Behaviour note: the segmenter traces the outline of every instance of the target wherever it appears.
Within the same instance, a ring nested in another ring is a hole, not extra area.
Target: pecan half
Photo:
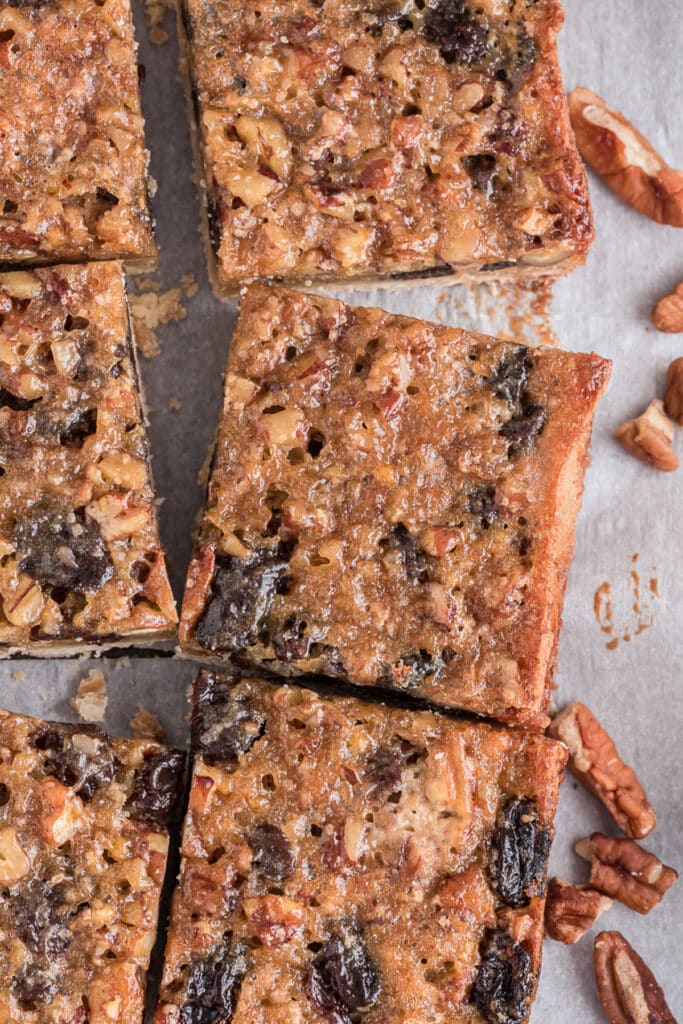
[[[679,460],[672,446],[674,434],[674,425],[665,412],[664,403],[660,400],[654,400],[640,416],[626,422],[617,428],[615,436],[625,449],[642,461],[659,470],[668,472],[678,468]]]
[[[560,878],[553,878],[549,885],[545,914],[545,923],[547,932],[550,938],[568,944],[574,944],[592,927],[600,914],[612,906],[612,900],[594,889],[573,884]]]
[[[642,914],[646,914],[657,905],[678,877],[677,871],[663,864],[655,855],[645,850],[632,840],[612,837],[596,832],[589,837],[578,841],[575,845],[576,852],[591,863],[591,872],[588,884],[600,892],[618,900],[630,908]]]
[[[618,825],[627,836],[638,839],[645,837],[656,825],[656,816],[633,770],[624,763],[608,733],[588,708],[583,703],[573,702],[554,718],[549,729],[550,734],[564,743],[569,751],[569,768],[607,808]]]
[[[623,936],[617,931],[601,933],[596,937],[594,949],[594,968],[600,1000],[609,1024],[677,1024],[668,1006],[663,992],[651,971]]]
[[[661,297],[656,304],[652,313],[652,321],[655,327],[660,331],[668,333],[676,333],[683,332],[683,282],[680,282],[672,292]]]
[[[679,426],[683,426],[683,357],[679,357],[670,364],[667,371],[664,401],[665,411]]]
[[[635,209],[659,223],[683,228],[683,172],[672,169],[646,140],[623,115],[609,108],[603,99],[586,89],[577,87],[569,96],[570,118],[582,156],[616,194]]]

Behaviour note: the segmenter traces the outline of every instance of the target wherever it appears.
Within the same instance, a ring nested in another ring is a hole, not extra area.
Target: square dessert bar
[[[142,1024],[146,972],[156,934],[159,899],[164,878],[169,841],[168,824],[176,806],[185,755],[152,742],[109,738],[101,728],[91,725],[61,725],[0,711],[0,1021],[12,1024]]]
[[[280,673],[319,672],[358,684],[389,687],[504,720],[543,726],[562,603],[595,406],[607,382],[609,363],[597,356],[526,347],[369,308],[353,308],[335,300],[257,285],[247,291],[230,351],[223,409],[203,520],[187,581],[179,636],[185,652],[204,658],[231,658]]]
[[[513,277],[562,274],[583,262],[593,234],[587,184],[570,127],[557,56],[556,37],[564,15],[557,0],[259,0],[180,0],[206,205],[210,261],[217,293],[230,294],[240,282],[269,279],[297,282]]]
[[[129,323],[122,270],[118,262],[0,273],[0,657],[18,653],[57,656],[144,638],[162,639],[174,633],[177,616],[160,543],[134,348]]]
[[[44,264],[125,257],[130,267],[154,267],[157,255],[147,194],[147,155],[144,140],[130,0],[0,0],[0,265]]]
[[[540,968],[546,864],[565,751],[561,745],[536,734],[500,729],[348,699],[330,699],[289,685],[276,689],[254,680],[232,681],[202,670],[194,687],[192,723],[196,759],[183,840],[181,873],[174,899],[156,1024],[202,1024],[209,1021],[280,1024],[338,1024],[449,1020],[458,1024],[526,1022]]]

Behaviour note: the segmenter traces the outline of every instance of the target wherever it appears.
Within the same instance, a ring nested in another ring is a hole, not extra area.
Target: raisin
[[[528,1002],[533,988],[530,955],[524,948],[514,942],[510,935],[501,931],[492,931],[486,936],[482,950],[482,957],[472,993],[472,998],[480,1013],[489,1024],[513,1024],[527,1020]]]
[[[368,767],[370,777],[381,792],[394,792],[400,789],[403,780],[404,770],[404,763],[401,754],[394,748],[387,746],[379,746],[369,760]]]
[[[96,433],[97,425],[97,411],[93,410],[77,411],[70,414],[63,425],[59,437],[60,445],[81,449],[86,438]]]
[[[54,956],[66,950],[72,941],[72,935],[67,926],[60,889],[47,886],[41,879],[34,877],[11,895],[12,917],[17,936],[30,952],[40,957]]]
[[[527,128],[519,118],[509,110],[501,109],[498,114],[496,127],[487,135],[487,140],[496,152],[511,156],[518,155],[527,137]]]
[[[519,346],[503,357],[494,376],[488,379],[488,383],[495,396],[506,401],[510,406],[520,406],[523,393],[527,383],[532,364],[526,346]]]
[[[490,869],[492,887],[506,905],[515,908],[525,907],[533,896],[541,895],[544,890],[545,871],[551,843],[550,832],[540,824],[538,807],[535,801],[525,798],[509,800],[501,812],[492,846]]]
[[[11,392],[0,386],[0,407],[7,407],[14,411],[26,411],[31,409],[41,398],[29,399],[24,399],[11,393]]]
[[[511,85],[514,91],[518,91],[526,80],[538,59],[539,53],[539,48],[536,40],[523,29],[518,32],[516,49],[513,55],[509,76]]]
[[[396,661],[377,681],[378,686],[388,686],[392,688],[409,689],[417,687],[424,683],[427,677],[437,678],[443,668],[444,663],[442,658],[433,656],[428,651],[422,650],[409,652]]]
[[[103,187],[97,185],[96,190],[96,197],[105,207],[112,208],[117,205],[118,205],[119,201],[118,197]]]
[[[349,1024],[355,1011],[371,1007],[378,999],[381,986],[379,973],[369,954],[363,935],[362,927],[356,919],[346,917],[341,920],[338,931],[332,934],[310,965],[307,982],[309,996],[318,1007],[329,1015],[336,1024]]]
[[[104,731],[97,726],[87,725],[76,727],[52,725],[37,730],[30,738],[36,748],[50,754],[43,763],[46,773],[53,775],[65,786],[72,789],[84,801],[91,799],[99,786],[111,782],[115,773],[115,758]],[[87,753],[73,745],[72,737],[78,734],[86,736],[98,742],[87,746],[97,748]]]
[[[427,555],[413,536],[401,522],[392,527],[388,535],[381,543],[382,549],[386,551],[398,551],[401,556],[406,575],[412,583],[421,583],[427,581],[429,574],[429,561]]]
[[[413,27],[413,22],[406,14],[404,10],[399,7],[388,6],[386,9],[380,11],[375,19],[366,30],[371,36],[379,36],[386,24],[395,23],[401,31],[405,31]],[[410,6],[404,3],[402,7]]]
[[[493,272],[509,268],[516,265],[516,261],[500,261],[484,264],[479,267],[480,272]]]
[[[266,638],[267,617],[275,597],[285,585],[288,573],[288,562],[279,549],[262,549],[246,560],[228,556],[218,559],[210,597],[196,628],[195,636],[199,645],[210,650],[240,650]]]
[[[468,497],[467,507],[467,511],[472,514],[478,516],[484,529],[488,529],[495,522],[498,517],[498,510],[495,498],[495,487],[489,484],[481,486],[472,491]]]
[[[206,207],[209,239],[213,252],[217,256],[220,249],[222,238],[222,228],[220,210],[218,202],[208,195],[206,201]]]
[[[234,697],[228,686],[220,683],[215,673],[202,670],[197,679],[194,690],[191,725],[193,746],[209,764],[219,760],[236,761],[239,756],[247,752],[265,731],[266,717],[247,697]]]
[[[312,643],[312,635],[305,632],[306,623],[294,616],[289,616],[281,628],[273,636],[272,643],[277,659],[285,663],[300,660],[307,657]]]
[[[542,431],[547,419],[547,413],[545,407],[532,402],[528,402],[523,405],[521,414],[512,418],[500,428],[499,434],[509,440],[508,452],[510,456],[517,454],[532,445],[536,438]]]
[[[161,827],[166,827],[171,819],[179,798],[179,789],[185,758],[182,752],[174,750],[162,750],[146,755],[142,764],[135,772],[134,788],[128,804],[133,817]]]
[[[19,571],[28,573],[42,586],[82,592],[97,592],[113,576],[114,567],[96,522],[85,515],[83,510],[67,511],[48,501],[41,501],[22,516],[15,527],[14,538],[20,557]]]
[[[425,10],[424,33],[427,40],[438,46],[442,57],[448,63],[457,63],[467,66],[481,64],[485,59],[489,50],[488,35],[488,26],[474,14],[466,0],[438,0]]]
[[[49,1003],[57,992],[58,988],[56,981],[44,970],[39,968],[32,964],[27,964],[14,977],[11,984],[11,991],[23,1011],[35,1011]]]
[[[295,865],[295,857],[289,841],[280,828],[269,823],[265,822],[257,825],[248,837],[248,842],[253,854],[252,864],[258,875],[276,882],[281,882],[293,872]]]
[[[239,996],[242,983],[250,964],[248,947],[241,943],[234,943],[227,940],[220,943],[209,956],[192,962],[186,986],[185,1001],[180,1010],[180,1024],[230,1024]]]
[[[472,156],[462,157],[461,162],[466,172],[472,180],[474,188],[485,193],[490,197],[494,188],[497,176],[497,165],[495,156],[491,154],[478,154]]]

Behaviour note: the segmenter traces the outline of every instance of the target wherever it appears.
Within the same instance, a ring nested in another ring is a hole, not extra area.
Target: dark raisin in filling
[[[213,672],[202,670],[195,687],[191,722],[193,746],[209,764],[219,760],[236,761],[239,756],[247,752],[265,731],[266,721],[265,715],[247,698],[233,697],[227,685],[221,683]]]
[[[486,936],[482,948],[482,957],[472,993],[472,1000],[488,1024],[514,1024],[526,1020],[529,998],[533,989],[531,956],[523,947],[515,943],[508,933],[501,931],[492,931]]]
[[[532,897],[543,894],[546,865],[551,843],[550,831],[540,823],[538,806],[535,801],[526,798],[509,800],[501,812],[492,845],[490,866],[491,884],[501,900],[508,906],[518,908],[526,906]]]

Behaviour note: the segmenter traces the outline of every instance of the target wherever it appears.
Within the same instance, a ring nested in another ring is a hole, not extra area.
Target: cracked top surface
[[[5,1024],[109,1024],[112,1020],[135,1024],[143,1018],[144,978],[156,934],[158,906],[168,850],[168,821],[174,811],[185,755],[152,742],[109,738],[101,728],[91,725],[62,725],[0,711],[0,1023]]]
[[[149,465],[149,456],[120,264],[112,263],[57,267],[0,274],[0,596],[0,647],[42,652],[63,644],[99,643],[137,635],[161,635],[172,632],[177,617],[160,542]]]
[[[183,861],[173,909],[156,1024],[199,1024],[211,1010],[225,1023],[346,1024],[362,1019],[371,1024],[399,1021],[468,1022],[526,1020],[540,962],[546,862],[565,751],[543,737],[341,698],[328,699],[295,687],[271,687],[252,679],[235,681],[202,670],[194,687],[192,724],[196,761],[183,839]],[[492,990],[502,961],[518,967],[498,1001]]]
[[[153,266],[157,257],[147,196],[147,153],[145,149],[131,11],[128,0],[8,0],[0,5],[0,264],[32,264],[122,257],[145,266]]]
[[[230,352],[223,412],[208,490],[207,504],[187,582],[180,633],[185,649],[205,657],[234,658],[282,673],[316,671],[366,685],[387,686],[488,715],[539,724],[543,718],[593,411],[607,380],[609,363],[597,356],[522,347],[483,336],[282,289],[253,286],[245,296]]]
[[[554,41],[563,16],[558,0],[380,0],[286,0],[182,0],[208,193],[210,234],[217,257],[217,279],[221,285],[263,277],[287,279],[399,276],[433,270],[499,271],[517,263],[530,271],[564,272],[583,259],[593,234],[585,177],[570,130]]]

